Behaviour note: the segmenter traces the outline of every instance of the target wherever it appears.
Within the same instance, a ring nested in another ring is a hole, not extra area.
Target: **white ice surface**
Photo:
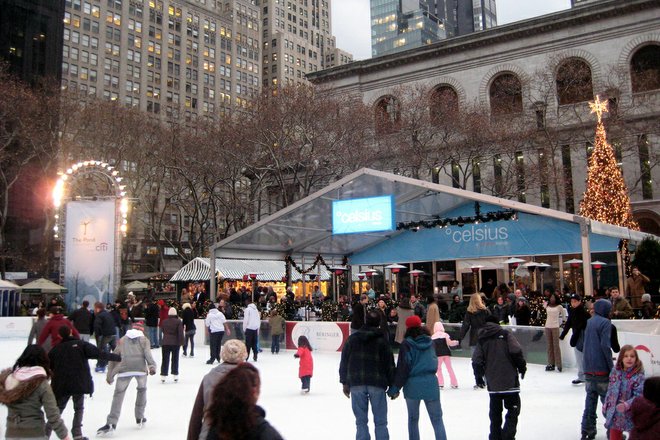
[[[355,438],[355,427],[350,402],[342,393],[338,378],[339,353],[314,352],[314,375],[311,382],[311,392],[307,395],[300,395],[300,382],[297,376],[298,364],[291,350],[282,350],[278,356],[264,350],[255,364],[261,374],[262,385],[259,403],[266,411],[267,419],[287,440],[332,439],[349,440]],[[135,382],[129,388],[114,438],[129,439],[185,439],[191,409],[201,378],[211,367],[205,364],[208,354],[208,345],[198,349],[194,358],[181,358],[179,383],[174,384],[170,375],[166,384],[161,384],[159,375],[151,376],[148,383],[146,417],[148,421],[142,430],[137,429],[134,416]],[[580,424],[584,401],[584,386],[575,386],[570,383],[575,377],[575,371],[545,372],[542,365],[529,365],[527,374],[522,383],[522,410],[518,425],[517,440],[555,440],[576,439],[580,437]],[[473,390],[473,377],[468,359],[455,357],[452,362],[459,381],[459,389],[449,389],[448,377],[445,371],[446,388],[440,392],[444,417],[444,421],[449,439],[487,439],[489,427],[488,408],[489,399],[486,390]],[[83,434],[93,439],[97,429],[105,424],[114,388],[105,382],[105,375],[93,373],[95,390],[93,398],[86,397]],[[407,413],[404,399],[401,395],[396,401],[388,401],[388,415],[390,438],[396,440],[407,438]],[[13,364],[25,346],[25,340],[1,339],[0,344],[0,368],[7,368]],[[433,431],[422,403],[420,422],[420,432],[422,440],[433,439]],[[4,438],[6,407],[0,404],[0,435]],[[71,401],[64,412],[64,420],[69,428],[73,413]],[[599,404],[598,439],[605,440],[605,436]],[[160,349],[151,351],[160,366]],[[373,422],[370,414],[370,428],[373,436]]]

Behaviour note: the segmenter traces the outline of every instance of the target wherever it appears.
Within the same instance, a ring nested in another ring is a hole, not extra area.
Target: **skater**
[[[269,322],[270,331],[272,340],[271,343],[271,354],[278,354],[280,350],[280,340],[284,332],[286,323],[284,319],[281,317],[276,309],[272,309],[270,313]]]
[[[554,371],[556,367],[558,372],[562,372],[562,364],[561,353],[559,343],[559,329],[561,325],[566,319],[566,311],[560,303],[559,296],[555,293],[551,293],[547,301],[543,301],[543,306],[546,311],[547,317],[545,323],[545,333],[547,341],[547,365],[544,371]]]
[[[226,342],[222,348],[221,355],[222,363],[210,370],[204,377],[199,387],[191,415],[188,430],[187,440],[206,440],[210,424],[208,416],[205,415],[211,402],[211,397],[215,387],[225,374],[245,360],[247,353],[245,345],[242,341],[235,339],[231,339]]]
[[[89,305],[89,301],[84,300],[80,308],[76,309],[69,317],[69,319],[77,330],[80,336],[80,339],[84,341],[89,342],[92,329],[93,315],[88,309]]]
[[[44,328],[42,330],[37,341],[40,346],[50,337],[50,345],[51,349],[56,346],[61,342],[61,337],[59,334],[59,328],[63,325],[68,326],[72,331],[75,337],[79,339],[79,334],[78,332],[70,321],[64,317],[61,307],[57,306],[51,308],[51,316]]]
[[[635,348],[630,345],[624,345],[621,349],[615,367],[609,375],[609,384],[603,407],[603,412],[605,416],[605,427],[609,429],[608,440],[623,440],[623,431],[630,432],[633,428],[632,415],[630,410],[633,400],[642,394],[644,379],[644,368]]]
[[[643,392],[643,396],[634,399],[631,406],[631,415],[633,423],[633,428],[630,434],[630,440],[657,440],[660,436],[660,376],[656,376],[647,378],[644,383]]]
[[[479,293],[475,293],[470,296],[469,305],[461,326],[460,338],[461,342],[468,332],[470,332],[469,344],[472,354],[473,352],[478,340],[478,330],[484,326],[486,317],[491,314],[484,304],[480,294]]]
[[[117,422],[119,418],[124,397],[131,379],[135,378],[137,385],[137,394],[135,406],[135,417],[137,425],[141,428],[146,421],[144,414],[146,406],[147,374],[156,375],[156,364],[151,354],[150,343],[148,339],[144,334],[144,329],[141,322],[135,322],[132,329],[128,330],[125,336],[121,338],[114,353],[121,355],[121,362],[111,362],[107,374],[106,382],[111,385],[117,376],[117,381],[112,401],[110,413],[107,417],[107,423],[97,430],[97,436],[111,434],[115,431]]]
[[[583,357],[584,331],[587,324],[587,320],[591,317],[582,303],[582,298],[577,294],[572,294],[570,298],[570,303],[571,307],[568,313],[568,318],[559,339],[563,341],[569,330],[572,330],[572,335],[570,339],[570,344],[574,349],[577,367],[578,371],[577,378],[572,381],[573,385],[578,385],[584,383],[584,374]]]
[[[524,378],[526,370],[526,364],[521,347],[516,339],[511,333],[500,326],[496,317],[489,316],[479,334],[478,342],[472,357],[472,365],[476,381],[482,389],[485,385],[483,380],[485,376],[490,398],[490,433],[489,440],[514,440],[516,434],[518,417],[520,413],[521,404],[520,397],[520,385],[518,377]],[[507,412],[504,425],[502,427],[502,417],[503,405]]]
[[[207,439],[211,440],[244,438],[258,440],[283,440],[281,436],[265,419],[265,411],[256,404],[260,391],[260,380],[258,371],[252,364],[242,363],[225,375],[214,389],[211,398],[212,402],[207,412],[211,425]]]
[[[189,303],[184,303],[182,307],[183,311],[182,314],[182,321],[184,332],[183,357],[187,357],[188,347],[190,343],[190,357],[194,357],[194,337],[196,333],[196,327],[194,321],[196,317],[196,311],[193,302],[193,306]]]
[[[312,348],[307,337],[301,335],[298,339],[298,347],[297,351],[294,355],[295,358],[299,358],[299,375],[302,385],[301,392],[306,395],[310,390],[310,382],[313,375],[313,365]]]
[[[46,319],[46,311],[43,307],[36,310],[36,318],[33,322],[28,338],[27,345],[32,345],[39,337],[43,329],[46,325],[48,321]],[[46,340],[42,345],[46,351],[50,351],[50,340]]]
[[[247,305],[244,310],[243,329],[245,336],[245,341],[247,349],[247,355],[246,362],[251,350],[253,351],[253,359],[256,363],[258,356],[258,346],[259,330],[261,322],[259,312],[257,309],[250,296],[248,296],[246,300]]]
[[[413,315],[406,320],[407,331],[399,352],[394,385],[388,389],[387,394],[393,399],[398,397],[400,388],[403,390],[408,412],[408,432],[409,440],[419,440],[419,406],[423,399],[434,430],[436,440],[446,440],[447,436],[442,418],[443,414],[440,399],[438,383],[436,375],[438,362],[430,335],[417,315]]]
[[[183,325],[177,314],[177,309],[171,306],[168,310],[168,318],[164,320],[162,327],[163,334],[162,345],[161,383],[164,383],[168,374],[171,358],[171,372],[175,383],[178,382],[179,366],[179,349],[184,343]]]
[[[342,350],[339,370],[340,382],[343,386],[343,392],[346,397],[351,399],[352,408],[356,421],[356,440],[362,440],[369,439],[368,418],[368,408],[371,401],[376,440],[390,439],[387,424],[387,406],[386,389],[393,384],[395,368],[393,355],[390,345],[378,328],[380,321],[378,313],[373,309],[367,313],[366,325],[349,336]]]
[[[101,351],[93,344],[76,338],[72,335],[71,330],[68,326],[64,325],[59,328],[59,334],[62,342],[52,349],[49,354],[50,364],[52,371],[52,378],[51,385],[60,413],[63,413],[70,398],[73,402],[74,415],[71,430],[74,440],[81,440],[85,438],[82,433],[82,424],[84,413],[84,394],[92,395],[94,391],[94,383],[90,371],[88,359],[101,359],[108,361],[121,361],[121,357],[117,354]],[[48,424],[47,435],[51,433],[51,428]]]
[[[441,367],[443,363],[449,372],[451,388],[455,389],[458,388],[458,382],[452,367],[451,360],[451,352],[450,347],[458,346],[458,341],[452,340],[450,336],[445,332],[444,325],[439,321],[434,324],[434,332],[432,337],[436,354],[438,358],[437,376],[439,387],[444,389],[444,380]]]
[[[210,309],[205,320],[205,324],[209,331],[210,343],[210,359],[205,363],[211,365],[216,361],[220,362],[220,350],[225,332],[229,335],[231,334],[225,317],[218,304],[218,307]]]
[[[94,333],[96,341],[96,346],[101,350],[109,353],[116,346],[115,333],[115,326],[113,318],[105,308],[104,304],[100,302],[96,302],[94,306],[95,315],[94,322]],[[105,372],[107,364],[107,362],[99,357],[95,371],[101,373]]]
[[[44,349],[38,345],[28,345],[12,368],[3,370],[0,374],[0,403],[7,405],[7,414],[5,440],[32,439],[45,439],[45,429],[44,412],[48,422],[56,433],[58,438],[67,440],[71,439],[57,407],[56,400],[48,380],[51,374],[48,357]]]
[[[160,311],[159,306],[149,298],[147,298],[144,303],[144,316],[145,320],[144,324],[146,325],[147,335],[150,341],[150,345],[151,349],[160,347],[159,331],[159,327],[158,327]]]

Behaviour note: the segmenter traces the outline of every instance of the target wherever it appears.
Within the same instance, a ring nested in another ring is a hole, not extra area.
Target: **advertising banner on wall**
[[[65,260],[65,285],[68,289],[67,304],[76,305],[87,299],[92,304],[97,301],[110,302],[114,293],[112,289],[114,277],[115,245],[115,217],[116,203],[113,199],[109,201],[73,201],[68,203],[66,207]]]

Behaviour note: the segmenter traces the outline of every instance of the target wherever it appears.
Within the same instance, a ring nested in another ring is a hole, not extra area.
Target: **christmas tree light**
[[[580,215],[595,220],[606,223],[629,228],[635,230],[640,229],[633,217],[627,188],[620,169],[617,164],[613,150],[606,140],[606,133],[602,118],[602,114],[607,111],[607,101],[600,101],[598,95],[595,101],[589,103],[592,112],[597,114],[597,124],[593,151],[589,160],[587,186],[580,207]]]

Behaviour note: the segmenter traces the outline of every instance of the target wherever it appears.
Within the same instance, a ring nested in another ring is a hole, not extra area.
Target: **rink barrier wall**
[[[636,348],[648,375],[660,375],[660,320],[612,320],[618,331],[620,345],[630,344]],[[287,321],[285,334],[281,343],[281,349],[296,349],[298,336],[306,335],[315,350],[326,351],[340,351],[350,334],[350,322],[294,321]],[[546,341],[543,327],[515,326],[503,326],[514,334],[523,348],[528,362],[542,365],[546,363]],[[28,338],[34,317],[0,317],[0,339],[13,338]],[[573,348],[569,346],[570,334],[560,343],[563,364],[567,369],[576,366]],[[202,345],[208,345],[208,332],[201,318],[195,321],[197,329],[194,340],[198,348],[198,356],[207,354],[200,351]],[[271,342],[270,330],[267,321],[262,321],[259,334],[260,345],[264,350],[270,348]],[[231,332],[224,339],[244,339],[241,320],[231,320],[227,322]],[[466,336],[461,342],[460,348],[452,350],[452,356],[469,357],[471,353]],[[461,324],[445,323],[445,329],[454,340],[459,340]],[[390,328],[390,339],[393,340],[395,326]]]

